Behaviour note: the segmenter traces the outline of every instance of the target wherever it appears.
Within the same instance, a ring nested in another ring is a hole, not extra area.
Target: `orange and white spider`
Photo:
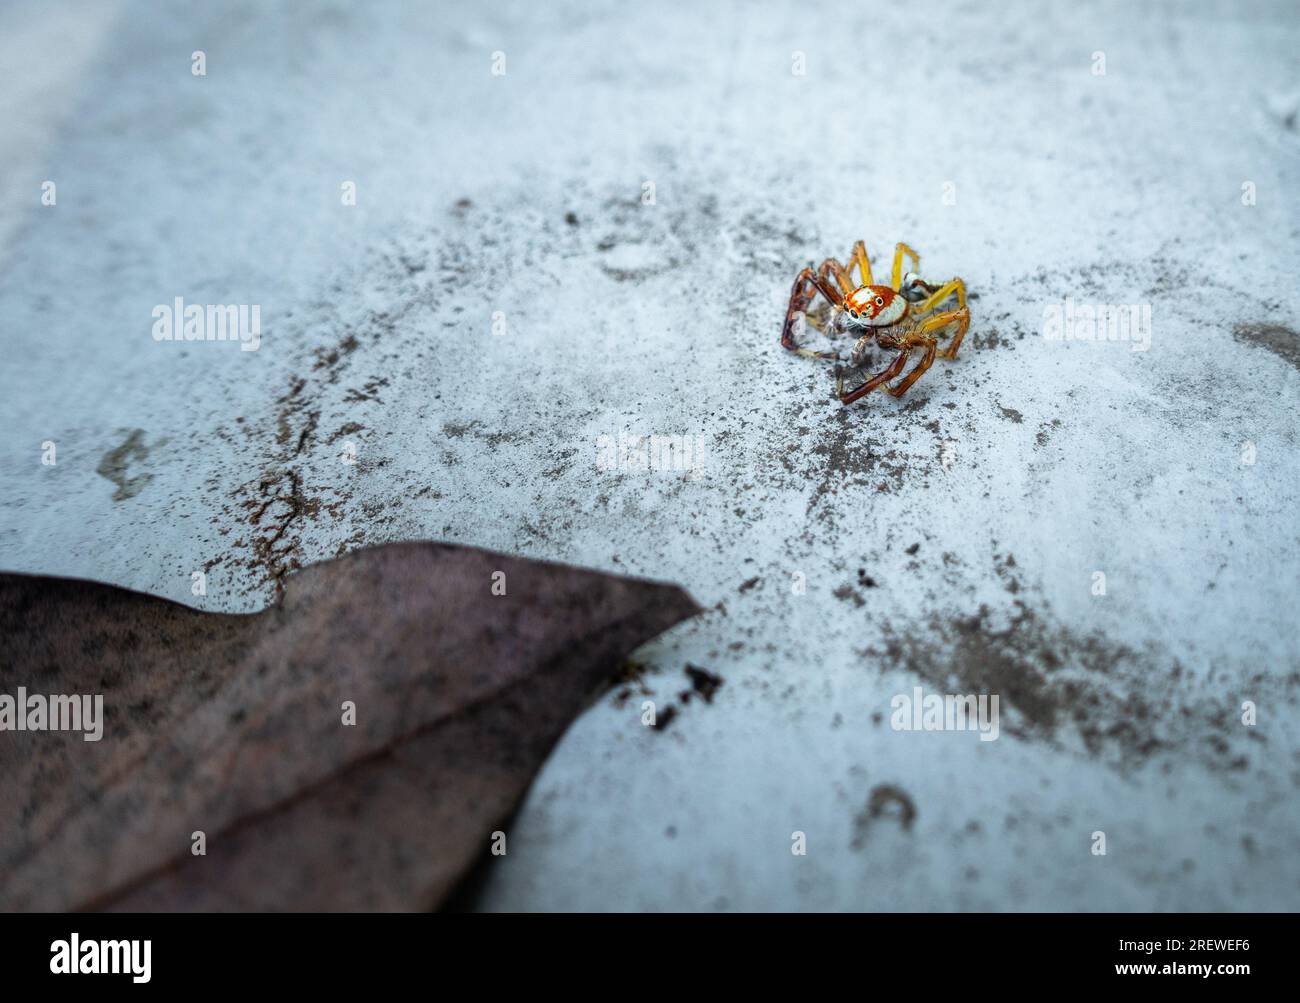
[[[951,341],[942,354],[945,359],[953,360],[970,323],[964,282],[959,277],[941,285],[930,284],[913,271],[902,274],[903,257],[910,258],[913,270],[919,268],[919,256],[906,244],[898,243],[893,260],[891,286],[875,285],[864,241],[858,241],[850,252],[848,267],[829,257],[818,269],[804,268],[794,282],[780,342],[786,348],[806,357],[839,360],[838,353],[817,352],[797,346],[793,336],[803,320],[820,327],[806,312],[818,292],[831,307],[827,333],[854,333],[859,335],[850,355],[850,366],[861,370],[873,341],[883,348],[899,352],[889,365],[846,394],[843,387],[843,374],[837,366],[837,394],[844,405],[850,404],[900,375],[913,349],[922,348],[925,354],[915,368],[887,392],[898,398],[932,365],[937,352],[936,336],[955,325]],[[955,295],[959,306],[954,310],[937,310]],[[855,285],[851,277],[853,267],[857,265],[859,284]]]

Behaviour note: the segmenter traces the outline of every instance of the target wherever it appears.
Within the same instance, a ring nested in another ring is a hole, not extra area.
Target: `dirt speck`
[[[724,682],[723,677],[698,666],[687,664],[684,670],[690,680],[692,689],[687,691],[683,691],[679,696],[683,703],[689,703],[692,695],[698,695],[707,703],[711,703],[714,695]]]
[[[909,795],[901,788],[893,784],[880,784],[872,788],[866,808],[855,818],[855,833],[850,847],[856,850],[864,847],[873,824],[882,819],[896,820],[903,831],[910,831],[917,814],[915,804]]]
[[[857,607],[861,607],[865,605],[865,600],[861,593],[850,585],[846,584],[835,589],[833,593],[834,597],[846,602],[851,602]]]
[[[662,731],[668,728],[677,715],[677,711],[676,707],[670,704],[657,713],[652,728],[658,731]]]
[[[329,437],[327,443],[332,444],[342,437],[355,434],[361,431],[365,430],[365,426],[355,422],[348,422],[336,429]]]
[[[458,422],[445,422],[442,427],[443,432],[448,438],[459,439],[480,426],[481,422],[476,421]]]

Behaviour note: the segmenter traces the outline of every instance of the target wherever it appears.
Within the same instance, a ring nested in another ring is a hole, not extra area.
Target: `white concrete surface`
[[[0,567],[90,577],[224,611],[259,609],[291,567],[387,540],[444,539],[683,583],[712,612],[642,650],[646,686],[661,705],[687,686],[687,662],[725,677],[711,704],[694,698],[663,731],[640,725],[641,695],[605,697],[577,721],[537,780],[479,903],[485,909],[1295,909],[1300,903],[1300,633],[1297,628],[1300,180],[1300,24],[1292,3],[1006,5],[612,4],[154,4],[127,0],[116,19],[74,5],[0,10],[0,37],[26,31],[21,62],[6,48],[1,93],[39,67],[62,66],[22,108],[0,104],[8,220],[1,228]],[[793,274],[863,237],[882,274],[896,240],[915,245],[929,278],[965,277],[974,320],[958,361],[938,363],[901,402],[882,395],[841,410],[826,366],[782,352],[776,339]],[[891,729],[891,699],[920,685],[937,693],[999,693],[1001,737]],[[154,341],[151,310],[175,299],[261,306],[262,346]],[[1065,301],[1151,306],[1151,348],[1044,340],[1044,308]],[[699,473],[598,469],[600,435],[693,435],[706,447]],[[94,58],[31,26],[32,16],[84,19]],[[871,817],[872,790],[903,790],[916,818]],[[43,140],[10,128],[35,112]],[[40,205],[42,179],[57,182],[57,205]],[[206,52],[207,76],[191,75],[192,51]]]

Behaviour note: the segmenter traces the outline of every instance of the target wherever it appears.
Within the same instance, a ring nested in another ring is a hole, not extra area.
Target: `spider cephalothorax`
[[[853,333],[859,336],[851,352],[850,365],[859,370],[865,363],[872,344],[899,351],[890,365],[851,391],[844,392],[842,373],[838,374],[837,392],[843,404],[849,404],[900,375],[913,348],[922,348],[926,353],[915,368],[888,392],[899,398],[932,365],[937,352],[936,335],[955,326],[951,342],[942,355],[953,360],[970,322],[964,283],[959,277],[939,286],[928,283],[913,271],[902,274],[903,255],[910,257],[914,269],[919,267],[919,257],[906,244],[897,244],[889,286],[875,284],[864,242],[858,241],[851,250],[847,267],[830,257],[816,270],[804,268],[794,282],[781,339],[783,346],[803,356],[839,360],[838,354],[813,351],[796,346],[793,335],[802,318],[819,327],[806,312],[816,294],[820,292],[831,308],[827,333]],[[937,311],[938,307],[955,295],[959,303],[956,310]],[[858,267],[859,285],[851,281],[853,267]]]

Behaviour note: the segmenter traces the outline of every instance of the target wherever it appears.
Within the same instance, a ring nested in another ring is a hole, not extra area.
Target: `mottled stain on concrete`
[[[135,498],[153,478],[153,473],[141,472],[132,476],[129,469],[135,464],[142,464],[148,460],[150,451],[144,440],[144,430],[134,428],[121,444],[107,451],[96,468],[96,472],[117,486],[111,500],[118,502]]]
[[[1295,368],[1300,369],[1300,333],[1281,324],[1267,323],[1237,324],[1233,330],[1234,337],[1237,341],[1265,348],[1279,357]]]

